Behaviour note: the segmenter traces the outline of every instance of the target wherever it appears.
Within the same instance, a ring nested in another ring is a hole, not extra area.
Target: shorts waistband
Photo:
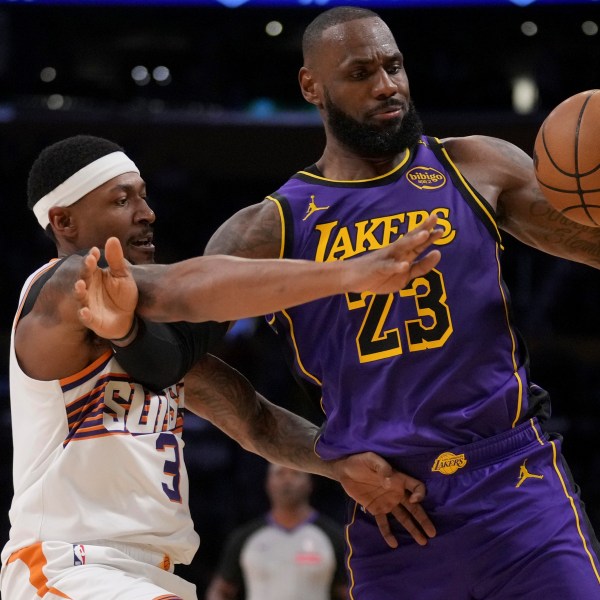
[[[418,478],[440,475],[451,475],[459,471],[472,470],[498,462],[508,457],[532,443],[544,445],[548,442],[548,436],[542,429],[536,418],[532,418],[516,427],[500,434],[465,445],[456,447],[434,454],[430,453],[403,457],[390,457],[386,459],[396,468]]]
[[[79,545],[85,548],[91,546],[107,547],[116,550],[125,554],[134,560],[154,566],[166,571],[173,572],[174,566],[170,558],[167,554],[140,544],[128,544],[105,540],[94,540],[84,542]]]

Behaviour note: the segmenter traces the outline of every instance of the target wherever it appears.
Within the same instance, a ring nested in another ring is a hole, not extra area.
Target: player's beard
[[[325,89],[325,107],[329,127],[334,136],[345,146],[360,156],[375,158],[391,156],[415,145],[418,141],[423,132],[422,122],[412,102],[409,101],[407,113],[402,118],[380,125],[370,124],[358,121],[346,113],[334,103]],[[398,102],[393,103],[387,102],[391,106],[398,106]],[[387,105],[382,104],[382,108]]]

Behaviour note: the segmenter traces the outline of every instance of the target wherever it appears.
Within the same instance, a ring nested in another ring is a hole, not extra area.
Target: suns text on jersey
[[[128,432],[134,434],[144,434],[174,430],[178,425],[178,418],[181,414],[183,408],[182,388],[180,384],[169,387],[160,394],[154,394],[143,388],[140,384],[126,381],[111,380],[107,384],[104,391],[104,402],[103,425],[105,429],[111,432]]]

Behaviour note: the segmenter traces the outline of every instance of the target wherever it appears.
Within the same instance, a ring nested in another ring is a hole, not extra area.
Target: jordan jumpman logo
[[[530,473],[526,467],[527,458],[523,463],[520,467],[519,475],[519,479],[515,487],[520,487],[524,483],[526,479],[530,478],[537,479],[543,479],[544,477],[543,475]]]
[[[318,207],[315,202],[315,196],[311,194],[311,199],[308,206],[307,212],[304,218],[303,217],[303,221],[307,220],[314,212],[321,210],[325,210],[329,208],[329,206],[322,207]]]

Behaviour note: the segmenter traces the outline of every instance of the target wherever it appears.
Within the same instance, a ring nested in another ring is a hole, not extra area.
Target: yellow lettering
[[[456,230],[453,229],[449,219],[449,208],[438,208],[433,210],[431,214],[437,216],[438,220],[436,226],[443,230],[443,235],[439,240],[434,243],[437,245],[445,245],[453,241],[456,235]]]
[[[393,224],[397,221],[400,224],[404,222],[405,218],[405,213],[400,214],[381,218],[384,226],[383,236],[381,241],[381,245],[385,246],[389,245],[392,241],[392,236],[394,236],[394,240],[398,238],[398,225]]]
[[[315,228],[319,235],[315,258],[316,262],[326,262],[346,259],[360,253],[385,247],[405,234],[399,233],[400,225],[404,224],[407,232],[414,230],[428,217],[430,213],[424,209],[361,221],[354,224],[356,232],[356,240],[354,244],[348,227],[341,227],[336,230],[339,221],[318,224]],[[436,241],[436,245],[445,245],[450,243],[456,238],[456,230],[452,227],[449,208],[441,207],[432,210],[431,214],[438,217],[437,226],[443,230],[443,236]]]
[[[356,246],[356,253],[364,252],[369,249],[373,250],[381,247],[381,244],[374,234],[375,230],[378,228],[382,221],[382,219],[379,218],[366,221],[362,221],[355,224],[357,233]]]
[[[412,211],[407,213],[408,219],[408,223],[407,228],[408,232],[413,230],[428,217],[429,213],[423,209],[418,211]]]
[[[326,261],[341,260],[353,256],[355,253],[349,233],[347,226],[339,229],[339,230],[328,255]]]
[[[339,221],[335,221],[330,223],[325,223],[317,225],[316,228],[320,235],[315,258],[315,261],[320,262],[325,262],[325,256],[328,244],[331,234],[333,230],[337,225]]]

